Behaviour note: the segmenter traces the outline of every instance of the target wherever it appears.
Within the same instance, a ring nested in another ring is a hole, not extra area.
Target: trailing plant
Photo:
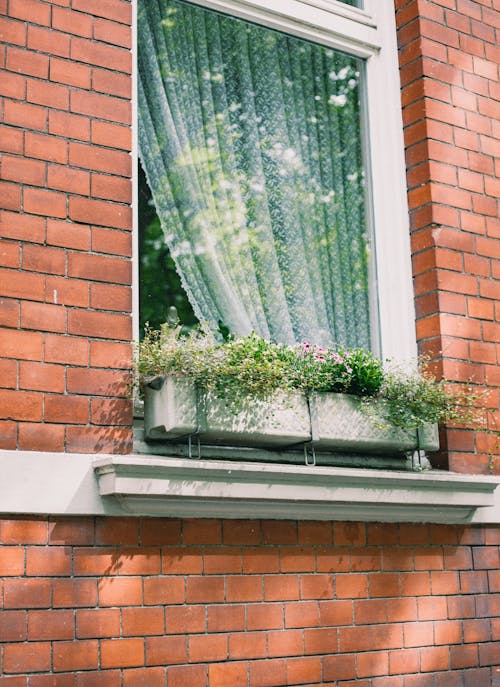
[[[453,421],[468,422],[472,416],[476,397],[471,393],[452,393],[444,381],[437,381],[424,369],[418,372],[387,366],[369,352],[361,349],[325,348],[305,342],[292,347],[267,341],[254,333],[220,342],[207,330],[195,330],[184,334],[173,317],[158,331],[147,329],[144,338],[137,348],[136,365],[136,383],[140,386],[146,384],[157,375],[171,375],[190,380],[202,389],[214,391],[219,397],[225,398],[234,410],[245,397],[269,399],[278,391],[290,392],[296,391],[309,395],[315,392],[329,392],[350,394],[360,397],[362,407],[379,426],[393,426],[408,429],[417,429],[428,423],[441,423]]]

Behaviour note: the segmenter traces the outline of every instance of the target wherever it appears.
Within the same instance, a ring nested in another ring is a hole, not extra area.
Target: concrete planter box
[[[191,436],[199,438],[201,444],[271,448],[295,447],[310,441],[316,450],[328,452],[343,451],[351,452],[399,454],[417,449],[434,451],[439,449],[437,426],[431,425],[420,430],[380,429],[361,408],[357,398],[343,394],[323,393],[312,394],[309,404],[302,394],[278,394],[271,402],[245,398],[236,411],[213,393],[199,391],[189,382],[172,377],[158,377],[145,388],[144,417],[146,439],[174,441]]]

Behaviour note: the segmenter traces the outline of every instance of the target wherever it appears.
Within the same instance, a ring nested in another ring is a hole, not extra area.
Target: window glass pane
[[[195,315],[215,330],[222,324],[237,335],[255,331],[268,338],[289,343],[304,340],[370,348],[368,262],[361,121],[363,62],[357,58],[231,17],[172,0],[143,0],[139,7],[139,127],[140,153],[170,256],[159,260],[173,259]],[[154,239],[140,240],[144,251],[159,242],[158,222]],[[150,306],[157,296],[141,298]],[[142,268],[150,258],[141,257]]]
[[[339,1],[349,5],[361,8],[363,7],[363,0],[339,0]]]

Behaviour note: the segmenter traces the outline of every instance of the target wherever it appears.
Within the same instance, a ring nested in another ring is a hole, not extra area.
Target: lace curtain
[[[245,335],[252,330],[267,338],[287,343],[306,340],[325,345],[332,343],[370,348],[367,240],[360,107],[362,64],[360,59],[246,22],[174,0],[143,0],[139,4],[138,31],[139,57],[139,145],[141,159],[169,248],[196,316],[215,330],[223,323],[232,333]]]

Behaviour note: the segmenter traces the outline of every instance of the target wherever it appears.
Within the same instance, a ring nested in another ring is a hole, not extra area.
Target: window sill
[[[495,505],[494,492],[500,480],[489,477],[441,472],[415,473],[334,467],[265,464],[134,455],[130,456],[108,456],[95,459],[94,466],[101,496],[119,502],[123,510],[131,514],[151,516],[298,519],[458,523],[471,522],[477,509]]]
[[[134,454],[125,456],[0,450],[0,512],[6,514],[118,516],[129,515],[180,517],[276,518],[373,521],[500,524],[500,478],[432,471],[421,473],[335,467],[284,465],[191,459]]]

